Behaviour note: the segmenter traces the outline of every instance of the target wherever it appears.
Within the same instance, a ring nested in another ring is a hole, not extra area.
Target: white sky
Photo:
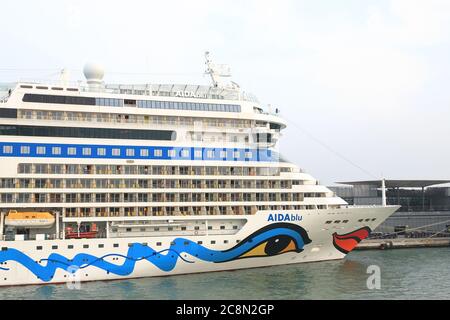
[[[29,78],[38,79],[56,78],[55,73],[64,66],[72,71],[72,80],[82,79],[81,70],[86,61],[97,61],[106,68],[106,82],[171,82],[208,83],[208,78],[204,77],[204,51],[209,49],[215,62],[231,64],[234,80],[245,90],[255,93],[264,104],[269,103],[281,109],[282,115],[292,123],[284,133],[280,149],[284,155],[327,184],[341,180],[373,178],[325,148],[296,128],[295,124],[345,157],[377,176],[383,174],[388,178],[450,178],[450,0],[388,0],[230,1],[193,0],[189,1],[83,1],[45,1],[3,0],[1,4],[2,16],[0,20],[0,82]]]

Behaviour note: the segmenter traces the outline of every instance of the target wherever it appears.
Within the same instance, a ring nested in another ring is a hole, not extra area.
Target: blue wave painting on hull
[[[0,252],[0,262],[15,261],[23,265],[39,278],[44,281],[50,281],[58,268],[74,273],[77,268],[81,269],[92,266],[102,269],[107,272],[122,276],[130,275],[133,271],[137,261],[146,260],[160,269],[167,272],[174,269],[179,259],[187,263],[194,263],[186,258],[187,254],[207,262],[221,263],[244,258],[272,256],[288,252],[302,252],[305,245],[311,242],[306,231],[298,225],[286,223],[275,223],[267,226],[257,231],[232,248],[224,251],[212,250],[187,239],[181,238],[176,238],[168,249],[159,251],[135,242],[128,250],[127,255],[113,253],[98,257],[84,253],[76,254],[71,260],[57,253],[50,254],[47,259],[41,259],[40,263],[47,263],[42,265],[17,249],[11,248]],[[125,259],[124,263],[119,265],[105,261],[106,257],[121,257]],[[1,270],[9,270],[2,267]],[[186,256],[182,257],[183,252]]]

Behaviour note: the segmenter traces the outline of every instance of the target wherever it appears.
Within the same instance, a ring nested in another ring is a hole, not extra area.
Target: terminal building
[[[386,192],[386,200],[388,205],[399,205],[402,207],[372,233],[372,237],[392,238],[401,237],[450,237],[450,180],[385,180]],[[339,186],[333,186],[329,187],[338,196],[346,200],[349,205],[382,205],[382,180],[370,180],[363,181],[338,182]]]

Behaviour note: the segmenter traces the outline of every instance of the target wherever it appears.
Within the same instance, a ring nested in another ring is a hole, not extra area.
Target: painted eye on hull
[[[280,236],[275,236],[269,239],[242,255],[240,258],[255,257],[262,257],[273,256],[288,252],[297,252],[301,251],[297,246],[294,239],[289,236],[285,235],[278,235]]]
[[[289,223],[273,223],[258,230],[241,241],[235,246],[227,250],[221,252],[225,257],[219,262],[226,262],[238,259],[275,256],[289,252],[295,252],[299,253],[303,251],[303,247],[312,242],[305,229],[298,225]]]

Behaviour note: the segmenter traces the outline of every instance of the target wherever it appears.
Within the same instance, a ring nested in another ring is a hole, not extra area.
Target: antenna
[[[210,58],[210,52],[206,50],[205,54],[205,58],[206,62],[205,63],[207,67],[205,73],[210,75],[212,82],[214,87],[223,87],[222,80],[221,78],[226,77],[231,77],[231,71],[229,66],[224,64],[220,64],[218,65],[214,64]],[[236,85],[235,83],[233,87],[236,87],[237,83]],[[238,86],[237,86],[238,89],[240,87]]]
[[[64,68],[60,71],[60,81],[63,86],[67,86],[70,77],[70,73],[68,69]]]

